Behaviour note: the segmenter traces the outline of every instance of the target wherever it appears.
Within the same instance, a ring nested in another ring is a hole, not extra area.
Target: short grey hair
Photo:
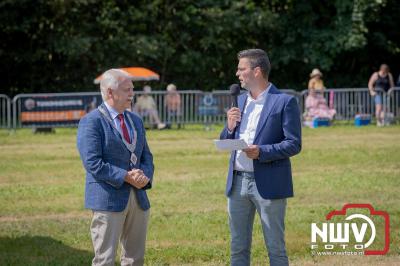
[[[265,79],[266,78],[269,77],[270,69],[271,71],[271,66],[269,58],[267,54],[264,50],[260,49],[246,49],[248,50],[243,50],[238,53],[237,56],[238,60],[242,59],[240,58],[245,58],[249,59],[250,64],[251,68],[260,67],[263,75]]]
[[[168,92],[174,91],[178,90],[177,89],[176,85],[171,83],[172,84],[168,84],[167,88],[166,88]]]
[[[147,85],[146,84],[143,88],[143,92],[146,93],[151,93],[152,90],[151,86]]]
[[[107,91],[110,87],[110,89],[114,90],[118,89],[121,84],[128,80],[132,80],[132,78],[126,71],[118,69],[111,69],[106,71],[102,74],[102,75],[100,83],[100,89],[103,101],[104,101],[108,100]]]

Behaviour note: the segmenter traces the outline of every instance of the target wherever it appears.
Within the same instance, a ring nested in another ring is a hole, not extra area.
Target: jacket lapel
[[[103,117],[106,121],[109,126],[110,126],[112,131],[117,137],[123,146],[125,147],[124,143],[123,142],[121,134],[119,132],[115,126],[114,121],[111,116],[105,104],[103,102],[102,104],[102,105],[105,111],[106,110],[107,115],[110,120],[109,120],[104,117]]]
[[[261,112],[259,121],[257,127],[254,139],[254,143],[255,143],[260,133],[268,118],[271,113],[276,102],[275,98],[276,96],[277,91],[278,92],[274,85],[272,84],[266,96],[266,97],[263,108]]]

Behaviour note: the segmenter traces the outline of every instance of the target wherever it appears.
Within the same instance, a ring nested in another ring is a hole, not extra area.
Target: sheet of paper
[[[214,140],[214,142],[218,150],[228,151],[241,150],[247,148],[248,146],[243,139],[225,139],[223,140]]]

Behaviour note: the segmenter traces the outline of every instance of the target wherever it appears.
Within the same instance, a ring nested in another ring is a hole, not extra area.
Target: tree
[[[181,89],[200,89],[204,90],[225,89],[228,85],[237,81],[235,74],[237,62],[236,55],[239,50],[255,47],[265,49],[270,56],[272,64],[271,80],[281,88],[305,89],[310,70],[317,66],[324,72],[325,83],[330,87],[365,87],[370,74],[383,62],[389,63],[395,75],[399,71],[400,47],[400,22],[397,18],[400,10],[400,2],[393,0],[353,0],[349,1],[283,0],[258,1],[252,0],[239,1],[227,0],[172,1],[162,0],[145,1],[109,0],[66,0],[45,1],[22,0],[18,1],[4,0],[0,3],[0,74],[3,78],[2,92],[12,96],[18,93],[33,92],[91,91],[99,89],[92,83],[95,77],[110,67],[145,66],[161,74],[161,82],[152,84],[156,88],[164,88],[167,83],[174,82]]]

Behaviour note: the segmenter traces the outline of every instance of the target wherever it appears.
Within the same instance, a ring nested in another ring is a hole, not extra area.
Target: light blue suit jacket
[[[129,127],[137,129],[137,142],[135,153],[138,159],[134,166],[130,161],[131,154],[124,144],[120,134],[101,113],[97,108],[83,117],[79,123],[77,137],[77,145],[83,165],[86,170],[85,203],[86,208],[98,211],[113,211],[118,212],[124,210],[128,201],[131,188],[134,188],[135,194],[141,209],[146,210],[150,208],[150,204],[146,192],[151,186],[154,171],[153,158],[148,146],[145,135],[145,130],[141,119],[136,115],[127,111],[123,112],[125,116],[129,116],[134,124]],[[137,189],[124,181],[127,171],[135,168],[142,169],[145,175],[150,178],[150,182],[143,189]],[[130,119],[126,119],[128,124]]]
[[[263,198],[268,199],[275,199],[293,197],[293,189],[290,157],[299,153],[301,149],[301,128],[300,113],[296,98],[292,96],[281,93],[273,84],[267,94],[257,127],[253,144],[259,145],[260,151],[259,159],[253,160],[254,172],[255,180],[258,191]],[[226,195],[229,196],[231,191],[234,176],[233,174],[236,152],[232,152],[230,160],[226,188]],[[220,139],[239,139],[239,131],[238,126],[230,135],[226,126],[221,133]],[[243,94],[238,97],[238,104],[242,114],[244,109],[247,98],[247,94]]]

